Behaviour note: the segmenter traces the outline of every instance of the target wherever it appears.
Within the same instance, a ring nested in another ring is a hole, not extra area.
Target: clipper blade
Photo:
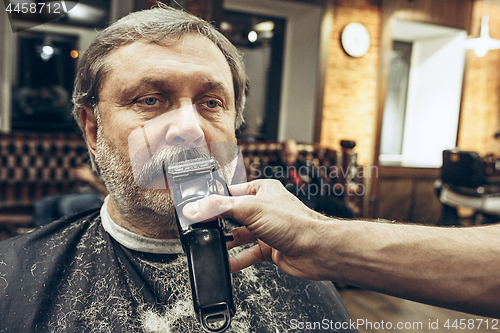
[[[171,163],[167,167],[166,173],[175,179],[181,177],[198,175],[212,172],[215,167],[215,160],[211,157],[209,158],[199,158]]]

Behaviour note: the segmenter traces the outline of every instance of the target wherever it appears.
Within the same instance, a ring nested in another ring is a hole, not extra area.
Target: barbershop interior
[[[237,130],[237,142],[248,181],[272,176],[269,166],[285,163],[282,156],[289,147],[296,159],[316,175],[298,175],[302,187],[295,194],[309,203],[320,197],[329,199],[311,203],[315,209],[328,215],[390,224],[397,222],[450,227],[470,227],[497,223],[500,215],[500,0],[164,0],[165,4],[183,9],[210,22],[230,40],[242,54],[248,78],[243,126]],[[91,168],[86,144],[71,113],[73,88],[78,62],[98,31],[130,13],[156,6],[154,0],[111,0],[45,1],[54,4],[65,3],[68,12],[49,20],[41,12],[23,16],[15,6],[24,2],[12,0],[0,8],[0,241],[21,235],[69,214],[55,212],[57,204],[66,197],[81,209],[101,206],[107,190]],[[406,324],[398,332],[436,332],[430,323],[463,320],[478,320],[482,317],[414,302],[343,284],[335,284],[352,319],[369,321],[375,324],[358,327],[360,332],[379,332],[394,331],[380,326],[381,321]],[[484,325],[473,331],[490,332]],[[409,324],[424,323],[416,329]]]

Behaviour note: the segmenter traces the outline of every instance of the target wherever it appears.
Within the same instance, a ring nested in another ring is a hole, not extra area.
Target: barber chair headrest
[[[480,187],[486,183],[486,169],[484,163],[476,152],[472,152],[455,150],[443,150],[443,164],[441,170],[441,178],[442,182],[450,185],[451,186],[474,188]]]

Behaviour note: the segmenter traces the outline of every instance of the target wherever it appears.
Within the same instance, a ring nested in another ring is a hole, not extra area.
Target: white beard
[[[103,180],[117,209],[123,218],[140,228],[144,228],[151,237],[157,236],[177,230],[173,199],[169,189],[164,184],[164,189],[147,188],[147,186],[139,186],[132,171],[130,157],[121,153],[119,149],[110,144],[102,130],[102,124],[98,128],[95,160]],[[235,144],[223,144],[220,149],[215,149],[214,154],[220,161],[216,160],[219,166],[220,175],[229,186],[238,162]],[[144,167],[146,176],[144,178],[152,181],[159,171],[163,171],[162,163],[166,156],[172,157],[180,149],[173,149],[173,152],[161,151],[156,154],[149,165]],[[200,157],[206,157],[211,156],[207,149],[199,148],[191,158]]]
[[[187,269],[187,261],[185,256],[181,256],[173,262],[159,266],[155,263],[155,268],[163,272],[162,277],[158,277],[160,287],[170,291],[175,295],[173,303],[164,307],[163,312],[155,311],[145,306],[140,310],[140,325],[143,330],[148,333],[183,332],[183,333],[200,332],[201,328],[195,318]],[[227,332],[241,333],[246,332],[255,332],[255,327],[252,326],[252,318],[257,315],[260,323],[265,327],[272,328],[273,332],[285,332],[287,327],[286,314],[286,305],[275,306],[280,301],[270,295],[270,291],[261,284],[260,279],[257,275],[257,268],[250,267],[233,275],[233,288],[236,295],[241,291],[252,293],[250,297],[246,298],[242,304],[236,304],[237,308],[236,314],[232,319],[230,327]],[[145,265],[151,264],[144,262]]]

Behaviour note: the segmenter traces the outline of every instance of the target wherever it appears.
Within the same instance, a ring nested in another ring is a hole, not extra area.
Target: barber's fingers
[[[227,245],[228,249],[232,249],[232,248],[251,243],[257,241],[257,238],[245,227],[242,227],[235,229],[230,232],[230,235],[232,235],[234,239],[233,241],[227,243]]]
[[[272,248],[263,242],[259,241],[257,245],[243,250],[236,255],[229,258],[229,264],[231,273],[234,273],[245,268],[260,262],[267,261],[272,262]]]
[[[239,204],[243,201],[242,196],[246,196],[248,192],[249,183],[243,183],[241,184],[229,186],[229,190],[232,196],[228,197],[215,195],[200,200],[196,202],[187,204],[183,209],[183,213],[185,217],[194,222],[198,222],[210,220],[216,217],[233,217],[231,216],[222,216],[222,214],[230,210],[234,205]]]
[[[245,268],[264,261],[264,258],[260,250],[258,244],[250,248],[245,249],[234,256],[229,258],[229,264],[231,273],[235,273]]]
[[[260,179],[249,182],[230,186],[229,185],[229,190],[233,196],[253,195],[257,195],[263,197],[273,196],[275,197],[283,194],[288,193],[288,190],[282,185],[280,181],[273,179]]]
[[[229,189],[232,195],[231,197],[216,195],[212,195],[196,202],[187,204],[183,209],[185,217],[194,222],[199,222],[211,220],[218,217],[232,218],[242,223],[251,220],[250,216],[257,210],[263,207],[255,197],[266,198],[272,202],[277,198],[289,195],[288,192],[278,180],[256,180],[251,182],[230,186]]]
[[[251,196],[242,196],[238,197],[236,196],[232,197],[217,195],[211,195],[211,196],[204,198],[192,203],[185,205],[183,209],[183,213],[186,218],[194,222],[199,222],[211,220],[216,217],[233,218],[233,208],[237,206],[245,207],[241,204],[251,198]]]
[[[245,182],[247,183],[243,183],[235,185],[231,185],[229,186],[229,190],[232,196],[240,196],[247,195],[248,193],[248,189],[251,183]]]
[[[281,184],[279,181],[267,179],[265,180],[256,180],[249,182],[229,186],[229,190],[232,196],[236,196],[253,195],[257,194],[257,192],[263,188],[269,187],[271,183],[271,185],[276,185]]]

